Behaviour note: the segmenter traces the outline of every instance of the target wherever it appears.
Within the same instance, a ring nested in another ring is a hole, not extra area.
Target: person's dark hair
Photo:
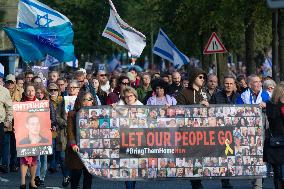
[[[130,83],[130,80],[127,76],[123,75],[121,76],[120,76],[118,80],[118,84],[121,85],[122,81],[125,79],[127,79]]]
[[[34,76],[31,81],[33,84],[34,82],[34,80],[38,78],[42,80],[39,76]]]
[[[235,81],[236,81],[236,77],[234,75],[230,74],[226,74],[225,76],[224,74],[224,80],[228,78],[233,79]]]
[[[77,101],[78,98],[78,102],[80,103],[75,103],[74,108],[75,111],[79,111],[81,109],[82,105],[81,105],[84,98],[87,94],[90,94],[93,100],[93,102],[92,106],[96,106],[97,104],[96,105],[97,100],[96,102],[96,97],[91,94],[93,93],[87,92],[84,93],[80,95],[79,94],[77,98],[76,101]]]
[[[28,71],[26,71],[24,76],[26,77],[27,75],[32,74],[34,75],[34,72],[30,70]]]
[[[19,80],[23,80],[24,82],[24,77],[23,76],[20,76],[16,77],[16,82]]]
[[[38,99],[41,100],[49,100],[49,95],[46,88],[43,84],[37,84],[39,85],[35,85],[35,91],[40,90],[45,93],[44,94],[44,95],[43,99]]]
[[[161,79],[156,79],[152,82],[152,86],[151,86],[154,92],[155,90],[156,92],[156,88],[159,87],[163,88],[165,92],[165,94],[168,94],[169,90],[169,86],[168,83]]]
[[[26,92],[28,87],[32,86],[33,88],[34,86],[34,90],[36,88],[34,84],[32,83],[28,83],[24,85],[24,92]]]
[[[133,71],[135,71],[137,74],[138,72],[135,67],[130,67],[132,68],[129,68],[128,72]]]
[[[61,77],[57,79],[57,81],[61,80],[65,82],[66,83],[67,82],[66,78],[62,77]]]
[[[240,81],[244,80],[246,81],[246,77],[244,75],[240,75],[238,76],[237,77],[237,82],[242,82]]]

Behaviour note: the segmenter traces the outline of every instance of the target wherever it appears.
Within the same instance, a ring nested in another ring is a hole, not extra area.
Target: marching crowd
[[[16,77],[10,73],[4,78],[0,78],[0,125],[1,155],[2,163],[0,169],[1,173],[16,172],[21,171],[21,189],[26,188],[26,176],[29,170],[30,177],[29,188],[36,188],[44,183],[47,170],[51,173],[57,172],[60,166],[63,180],[61,186],[66,187],[70,184],[72,189],[79,188],[80,178],[83,173],[83,189],[92,188],[92,176],[82,164],[78,155],[79,148],[76,141],[76,114],[81,107],[99,105],[163,105],[167,106],[200,104],[206,106],[213,104],[258,104],[266,112],[270,132],[276,136],[284,135],[284,83],[276,84],[270,77],[262,78],[257,75],[251,75],[247,77],[243,75],[236,77],[232,75],[224,75],[222,86],[218,86],[218,79],[216,75],[212,74],[207,75],[202,69],[193,68],[186,74],[175,71],[171,73],[148,72],[140,73],[133,67],[125,72],[115,71],[111,74],[101,69],[96,73],[88,74],[82,69],[75,71],[72,75],[66,76],[55,70],[49,72],[46,86],[43,76],[36,75],[31,71],[27,71],[22,75]],[[12,102],[36,101],[49,100],[53,150],[53,154],[49,156],[43,155],[17,158],[15,134],[13,128],[13,115]],[[284,163],[284,147],[271,148],[266,140],[264,147],[264,160],[272,165],[274,173],[274,180],[275,188],[284,189],[283,173],[281,167]],[[67,115],[64,105],[64,96],[77,96],[74,107]],[[191,180],[192,189],[203,189],[202,180]],[[262,179],[254,179],[252,187],[256,189],[262,188]],[[221,179],[223,189],[233,187],[228,179]],[[124,183],[127,189],[135,189],[135,181],[129,181]]]

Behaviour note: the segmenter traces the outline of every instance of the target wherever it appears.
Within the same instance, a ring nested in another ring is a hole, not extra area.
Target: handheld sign
[[[218,35],[214,32],[213,32],[206,46],[205,47],[203,54],[207,54],[220,53],[224,53],[228,51],[226,49],[220,40],[217,36]]]

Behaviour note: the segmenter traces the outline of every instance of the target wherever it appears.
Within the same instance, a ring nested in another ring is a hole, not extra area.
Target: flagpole
[[[154,59],[153,46],[153,26],[152,28],[153,25],[151,21],[151,65],[150,70],[154,64]]]

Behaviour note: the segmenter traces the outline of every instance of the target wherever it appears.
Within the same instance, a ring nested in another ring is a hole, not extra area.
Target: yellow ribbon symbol
[[[229,152],[232,154],[233,154],[233,150],[230,146],[229,142],[231,142],[227,139],[226,138],[225,143],[226,146],[225,153],[227,156]]]

